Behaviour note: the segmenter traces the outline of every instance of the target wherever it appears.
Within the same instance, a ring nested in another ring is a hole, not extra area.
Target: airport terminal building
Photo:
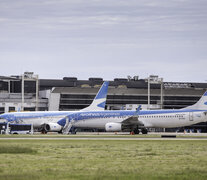
[[[62,79],[39,79],[38,76],[30,72],[27,72],[20,76],[9,76],[11,77],[0,76],[0,113],[22,110],[23,111],[33,111],[37,110],[44,111],[48,110],[51,111],[56,111],[79,110],[88,106],[92,101],[104,81],[102,78],[90,78],[87,80],[79,80],[75,77],[65,77]],[[136,77],[120,78],[116,78],[109,82],[108,94],[106,104],[106,109],[110,110],[129,109],[136,109],[141,104],[143,109],[177,109],[186,107],[196,103],[207,89],[207,83],[170,82],[166,82],[157,76],[151,76],[145,79],[139,79],[137,75]],[[205,133],[207,130],[207,123],[201,123],[190,128],[202,129]]]

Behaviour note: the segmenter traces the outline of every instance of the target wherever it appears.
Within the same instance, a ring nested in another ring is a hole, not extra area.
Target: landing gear
[[[139,134],[140,132],[138,128],[137,128],[133,130],[134,134]]]
[[[141,128],[137,127],[133,129],[132,130],[130,133],[132,135],[136,134],[140,134],[140,130],[142,134],[147,134],[148,132],[149,131],[145,128]]]
[[[44,129],[42,129],[41,132],[41,134],[47,134],[47,131]]]
[[[149,131],[145,128],[144,128],[141,130],[142,134],[147,134],[148,132]]]

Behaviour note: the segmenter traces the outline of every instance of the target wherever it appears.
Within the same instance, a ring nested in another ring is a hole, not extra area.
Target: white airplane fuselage
[[[6,113],[2,115],[1,114],[2,120],[2,121],[6,121],[19,124],[33,124],[34,129],[35,128],[39,128],[41,125],[51,123],[58,123],[56,122],[68,115],[76,112],[78,111],[48,111],[44,112],[40,111],[39,112],[35,111],[37,112],[22,112]]]
[[[207,121],[207,117],[203,110],[154,110],[156,111],[151,110],[149,111],[140,111],[138,118],[138,120],[142,122],[143,123],[145,127],[149,128],[150,127],[157,127],[166,128],[179,127],[186,126],[198,123]],[[100,111],[84,112],[80,112],[73,115],[74,116],[69,119],[74,121],[73,122],[73,126],[75,127],[82,128],[93,128],[104,129],[106,124],[111,122],[116,123],[121,123],[126,119],[134,115],[136,111],[127,111],[119,110],[113,111],[109,110],[111,111]],[[64,122],[59,121],[58,123],[63,126],[66,123]]]
[[[134,115],[136,111],[124,110],[114,110],[116,111],[109,110],[104,111],[74,111],[70,111],[42,112],[19,112],[4,114],[4,118],[9,120],[9,121],[21,124],[33,124],[34,128],[39,128],[42,124],[57,123],[57,121],[59,125],[64,126],[66,121],[61,122],[61,119],[65,119],[65,116],[70,116],[70,120],[73,120],[73,126],[77,128],[90,128],[105,129],[105,125],[111,122],[118,123],[122,123],[123,120],[128,118]],[[207,121],[207,117],[204,110],[154,110],[146,111],[142,110],[144,111],[140,111],[138,118],[144,125],[147,128],[153,127],[168,128],[179,127],[186,126],[198,123]]]

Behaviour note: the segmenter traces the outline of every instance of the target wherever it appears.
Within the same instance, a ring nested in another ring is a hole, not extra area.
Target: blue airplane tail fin
[[[82,111],[100,111],[105,110],[106,99],[107,95],[109,82],[107,81],[103,83],[101,87],[93,101],[89,107],[82,109]]]
[[[97,94],[95,98],[95,100],[100,99],[106,98],[108,89],[109,82],[107,81],[103,83]]]
[[[186,109],[199,110],[207,110],[207,90],[203,95],[198,102],[193,105],[189,106],[185,108],[182,109]]]

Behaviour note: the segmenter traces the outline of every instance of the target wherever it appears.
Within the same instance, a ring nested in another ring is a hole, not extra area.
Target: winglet
[[[138,110],[136,110],[134,115],[137,115],[138,116],[141,109],[141,105],[139,105],[137,109]]]

